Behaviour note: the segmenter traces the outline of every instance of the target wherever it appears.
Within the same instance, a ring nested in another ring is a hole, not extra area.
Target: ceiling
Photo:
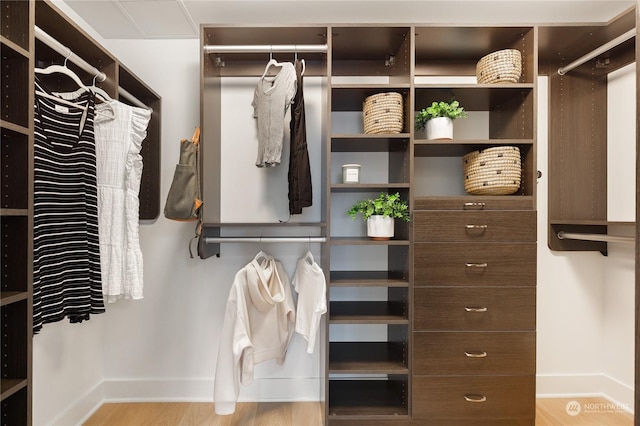
[[[203,0],[59,0],[65,3],[105,39],[162,39],[199,38],[200,24],[240,24],[245,25],[374,23],[423,24],[469,24],[480,25],[488,23],[536,24],[605,23],[636,4],[636,0],[464,0],[373,0],[363,1],[341,0],[283,0],[279,1],[259,0],[229,0],[225,1]]]

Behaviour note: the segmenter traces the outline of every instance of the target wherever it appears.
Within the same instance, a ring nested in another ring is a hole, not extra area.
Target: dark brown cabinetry
[[[204,27],[202,34],[203,51],[209,45],[326,44],[326,53],[304,55],[310,75],[326,78],[326,108],[323,118],[323,219],[327,240],[322,249],[322,262],[328,282],[325,382],[325,422],[334,425],[430,424],[439,425],[478,421],[488,424],[532,424],[535,413],[536,159],[536,125],[537,29],[533,27],[455,27],[386,25],[341,25],[324,27],[264,27],[244,28]],[[232,54],[202,54],[202,102],[205,215],[205,231],[217,236],[225,224],[220,222],[220,149],[221,81],[228,76],[261,76],[268,55],[239,51]],[[465,193],[462,181],[462,157],[473,150],[504,145],[519,146],[522,158],[522,183],[516,194],[507,196],[472,196]],[[352,221],[345,213],[354,202],[382,193],[398,193],[409,202],[413,217],[410,223],[396,221],[395,236],[387,241],[371,241],[361,220]],[[456,97],[473,117],[472,130],[450,141],[429,141],[414,129],[415,112],[434,101]],[[400,93],[403,105],[402,128],[398,133],[366,134],[363,125],[363,102],[368,96],[385,92]],[[519,83],[476,84],[475,65],[482,56],[507,47],[522,51],[523,73]],[[359,183],[343,183],[341,166],[350,163],[361,164]]]
[[[608,216],[607,118],[608,74],[635,61],[635,44],[633,36],[593,57],[585,59],[584,63],[561,75],[557,71],[580,58],[633,30],[636,23],[636,12],[633,8],[603,26],[540,27],[540,72],[549,76],[549,138],[548,171],[549,193],[548,212],[549,222],[548,245],[552,250],[571,251],[594,251],[607,252],[607,242],[587,239],[559,239],[559,232],[589,234],[607,234],[610,225],[632,225],[632,222],[610,222]]]
[[[473,130],[457,137],[454,122],[454,141],[427,141],[416,132],[414,146],[413,266],[412,419],[427,424],[533,424],[535,416],[536,214],[535,208],[536,184],[536,28],[432,28],[416,28],[415,110],[439,100],[458,99],[476,123]],[[507,196],[472,196],[465,193],[460,180],[462,156],[470,151],[501,145],[514,145],[520,148],[522,164],[522,184],[515,194]],[[503,48],[513,48],[522,51],[523,72],[519,83],[474,84],[475,63],[484,55]],[[439,161],[449,166],[435,173],[422,169],[436,168]],[[436,33],[443,44],[429,42]]]
[[[32,239],[33,218],[32,187],[33,97],[32,93],[33,43],[34,4],[29,1],[18,1],[2,2],[0,36],[2,60],[1,90],[2,96],[0,121],[2,158],[1,162],[2,184],[0,211],[1,215],[2,267],[0,310],[0,325],[2,336],[1,399],[2,425],[14,425],[31,424],[32,388],[31,370],[32,264]]]
[[[327,418],[329,422],[377,418],[409,419],[410,323],[410,231],[407,223],[396,223],[395,235],[390,241],[373,241],[367,237],[360,218],[354,223],[344,223],[347,209],[357,200],[376,197],[380,192],[391,193],[399,192],[404,199],[410,200],[411,171],[410,166],[410,134],[412,125],[410,79],[411,31],[409,27],[370,26],[366,27],[331,27],[330,100],[328,154],[330,217],[329,255],[330,259],[328,354],[327,384],[328,390]],[[366,134],[363,128],[363,102],[367,96],[386,92],[400,93],[403,100],[403,125],[400,133]],[[352,162],[362,163],[359,183],[343,183],[339,171],[342,164]],[[359,338],[359,327],[377,327],[376,337]],[[386,293],[385,300],[368,300],[372,289]],[[342,257],[351,254],[354,260],[345,271]],[[340,290],[349,295],[337,301],[334,296]],[[348,343],[336,339],[343,335],[354,336]]]

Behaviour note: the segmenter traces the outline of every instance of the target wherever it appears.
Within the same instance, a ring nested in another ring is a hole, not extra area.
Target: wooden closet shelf
[[[409,287],[409,279],[401,273],[397,273],[392,271],[330,271],[329,285],[332,287],[364,287],[369,286],[392,287]]]
[[[341,323],[346,324],[408,324],[408,318],[406,310],[406,304],[397,303],[385,301],[338,301],[330,303],[329,315],[329,322],[333,324]]]
[[[344,374],[344,373],[361,374],[408,374],[408,367],[399,346],[386,342],[330,342],[329,373]]]

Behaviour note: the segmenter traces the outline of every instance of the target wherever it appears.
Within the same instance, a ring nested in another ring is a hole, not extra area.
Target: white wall
[[[107,313],[78,326],[64,323],[47,325],[34,340],[34,425],[75,425],[103,400],[172,400],[211,401],[219,332],[228,290],[234,275],[256,252],[256,247],[238,244],[225,244],[221,259],[188,259],[187,245],[194,226],[161,219],[141,225],[140,236],[145,262],[145,299],[137,301],[120,301],[107,306]],[[608,259],[597,253],[550,252],[546,244],[547,181],[546,78],[540,78],[538,168],[544,173],[538,188],[538,337],[537,344],[538,392],[541,396],[610,393],[624,403],[633,384],[633,310],[628,307],[633,299],[633,273],[629,274],[630,254],[624,248],[612,247]],[[161,199],[163,205],[178,156],[177,141],[189,136],[199,121],[199,40],[102,40],[62,3],[58,6],[75,20],[135,73],[162,96],[162,130]],[[257,367],[255,384],[243,389],[242,399],[318,399],[320,359],[304,353],[302,342],[296,337],[284,368],[270,363]],[[281,259],[290,274],[297,258],[308,246],[289,246],[265,245],[261,247]],[[314,255],[319,259],[318,245],[310,245]]]

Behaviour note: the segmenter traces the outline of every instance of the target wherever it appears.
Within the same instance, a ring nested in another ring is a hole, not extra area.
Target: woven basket
[[[522,71],[522,56],[520,50],[510,49],[505,49],[488,54],[479,60],[476,67],[477,84],[498,83],[510,82],[515,83],[519,81]]]
[[[401,93],[391,92],[381,93],[369,96],[364,100],[363,105],[364,133],[369,134],[396,133],[401,133],[403,126],[403,101]]]
[[[467,193],[475,195],[508,195],[517,192],[521,183],[521,159],[519,147],[508,146],[489,148],[469,153],[463,156],[464,186]]]

